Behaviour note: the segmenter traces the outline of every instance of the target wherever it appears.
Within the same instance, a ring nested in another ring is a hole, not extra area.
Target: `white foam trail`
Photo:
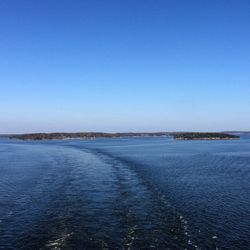
[[[57,239],[50,241],[46,244],[46,248],[52,249],[55,250],[60,249],[64,246],[66,241],[73,235],[73,232],[69,233],[65,233],[60,235]]]

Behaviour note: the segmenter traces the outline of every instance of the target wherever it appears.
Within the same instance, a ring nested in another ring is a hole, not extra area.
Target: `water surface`
[[[89,141],[74,140],[58,141],[28,142],[1,140],[0,146],[0,249],[6,249],[249,249],[250,243],[250,192],[250,139],[244,138],[239,141],[177,141],[167,138],[126,138],[122,139],[101,139]]]

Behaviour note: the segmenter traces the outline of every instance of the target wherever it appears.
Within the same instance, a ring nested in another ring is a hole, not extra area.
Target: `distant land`
[[[130,137],[135,137],[156,136],[169,136],[169,133],[163,132],[140,133],[113,133],[93,132],[78,132],[76,133],[39,133],[23,134],[9,135],[8,137],[11,139],[32,140],[53,140],[58,139],[56,140],[67,139],[85,139],[104,138],[109,138]]]
[[[51,140],[74,139],[85,139],[106,138],[110,138],[133,137],[153,137],[166,136],[170,136],[177,140],[225,140],[240,139],[239,132],[225,133],[215,133],[193,132],[148,132],[114,133],[90,132],[65,133],[63,131],[62,133],[58,132],[59,133],[39,133],[19,134],[7,135],[7,137],[11,139],[30,140]]]
[[[240,136],[234,134],[224,133],[208,133],[192,132],[189,132],[185,133],[177,133],[173,134],[174,139],[179,140],[225,140],[240,139]]]

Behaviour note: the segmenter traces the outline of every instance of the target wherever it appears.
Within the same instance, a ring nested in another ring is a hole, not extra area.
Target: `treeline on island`
[[[179,140],[218,140],[235,139],[240,139],[240,136],[231,134],[223,133],[210,133],[192,132],[188,132],[186,133],[173,133],[173,135],[174,139]]]
[[[143,137],[170,136],[177,140],[215,140],[238,139],[241,137],[235,134],[225,133],[215,133],[193,132],[142,132],[120,133],[114,133],[92,132],[65,133],[63,132],[61,133],[37,133],[21,134],[9,135],[8,137],[12,139],[29,140],[51,140],[74,139],[84,139],[105,138],[109,138],[132,137]]]
[[[8,137],[12,139],[31,140],[52,140],[73,139],[77,139],[75,138],[83,139],[104,138],[110,138],[129,137],[133,137],[154,136],[166,136],[170,134],[164,132],[146,133],[113,133],[93,132],[79,132],[77,133],[41,133],[21,134],[11,135]]]

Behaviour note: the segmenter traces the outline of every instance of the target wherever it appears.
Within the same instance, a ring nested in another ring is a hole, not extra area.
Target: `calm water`
[[[246,249],[250,249],[250,138],[244,137],[239,141],[177,141],[167,138],[101,139],[91,141],[69,140],[65,141],[27,142],[0,140],[0,249]]]

